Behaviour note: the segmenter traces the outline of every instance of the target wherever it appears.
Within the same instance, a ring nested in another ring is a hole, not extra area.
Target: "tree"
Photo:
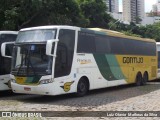
[[[90,21],[90,25],[87,27],[96,27],[107,28],[109,27],[108,24],[112,18],[109,14],[106,13],[107,9],[107,8],[104,2],[102,1],[104,0],[79,0],[80,7],[85,17],[86,18]]]
[[[0,3],[0,29],[4,29],[7,30],[9,29],[14,30],[14,27],[15,29],[17,22],[18,14],[17,10],[18,12],[18,7],[17,7],[20,1],[21,0],[1,0]]]
[[[0,3],[0,13],[3,13],[1,14],[0,15],[0,29],[16,30],[26,27],[36,26],[43,25],[51,25],[57,24],[64,25],[74,25],[79,26],[77,25],[84,26],[88,26],[89,22],[83,15],[78,4],[79,3],[74,0],[49,0],[1,0]]]
[[[136,24],[140,24],[142,20],[139,16],[137,16],[135,17],[136,23]]]

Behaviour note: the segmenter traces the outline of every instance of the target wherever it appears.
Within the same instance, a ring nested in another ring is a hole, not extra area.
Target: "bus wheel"
[[[136,78],[136,85],[138,86],[142,85],[142,81],[143,77],[142,79],[142,74],[139,72],[138,71]]]
[[[88,80],[89,79],[85,78],[82,77],[79,81],[77,87],[77,95],[78,97],[82,97],[82,96],[86,95],[89,89],[89,85]]]
[[[146,72],[144,72],[142,81],[142,85],[145,85],[148,80],[148,73]]]

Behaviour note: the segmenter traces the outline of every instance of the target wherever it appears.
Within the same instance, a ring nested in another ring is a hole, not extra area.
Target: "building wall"
[[[120,21],[121,23],[123,20],[122,13],[120,12],[118,13],[111,13],[110,15],[115,19]]]
[[[160,0],[157,0],[156,7],[157,7],[157,11],[155,12],[157,12],[157,16],[160,16]]]
[[[152,6],[152,12],[156,13],[157,11],[157,5],[155,4],[153,5]]]
[[[131,1],[129,0],[123,0],[123,21],[126,21],[131,22]]]
[[[115,13],[118,13],[119,11],[119,0],[114,0],[115,2]]]
[[[123,0],[123,20],[129,22],[136,22],[136,17],[140,17],[138,18],[143,19],[145,15],[144,8],[144,0]]]
[[[119,11],[119,0],[104,0],[104,3],[105,1],[107,8],[108,6],[108,12],[114,13],[118,13]]]
[[[139,14],[141,19],[143,19],[145,16],[145,5],[144,0],[138,0],[138,4],[139,4],[138,10],[140,14]]]
[[[146,25],[153,24],[157,22],[160,22],[160,17],[156,16],[154,17],[145,17],[142,22],[142,25]]]
[[[153,5],[152,6],[152,11],[154,14],[155,15],[160,16],[160,0],[157,0],[157,3]]]

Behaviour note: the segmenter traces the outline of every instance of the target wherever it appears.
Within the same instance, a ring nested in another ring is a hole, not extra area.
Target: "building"
[[[123,0],[123,21],[129,22],[140,23],[142,21],[145,16],[144,4],[144,0]]]
[[[160,17],[159,16],[156,16],[152,17],[146,17],[142,20],[141,25],[145,25],[143,26],[153,24],[159,22],[160,22]]]
[[[122,17],[122,13],[119,12],[119,0],[103,0],[104,2],[104,4],[105,2],[108,9],[107,11],[114,19],[121,20],[121,22],[123,18]]]
[[[157,3],[153,5],[152,6],[152,12],[155,14],[153,15],[160,16],[160,0],[157,0]]]
[[[123,21],[122,12],[118,12],[120,13],[110,13],[111,16],[115,19],[120,20],[118,21]]]
[[[152,12],[156,14],[157,14],[157,5],[155,4],[153,5],[152,6]]]
[[[119,0],[104,0],[104,2],[105,2],[108,9],[108,12],[113,13],[118,13],[119,11]]]

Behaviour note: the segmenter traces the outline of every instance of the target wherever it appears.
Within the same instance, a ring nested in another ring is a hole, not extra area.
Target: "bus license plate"
[[[24,87],[24,90],[27,91],[31,91],[31,88],[27,87]]]

